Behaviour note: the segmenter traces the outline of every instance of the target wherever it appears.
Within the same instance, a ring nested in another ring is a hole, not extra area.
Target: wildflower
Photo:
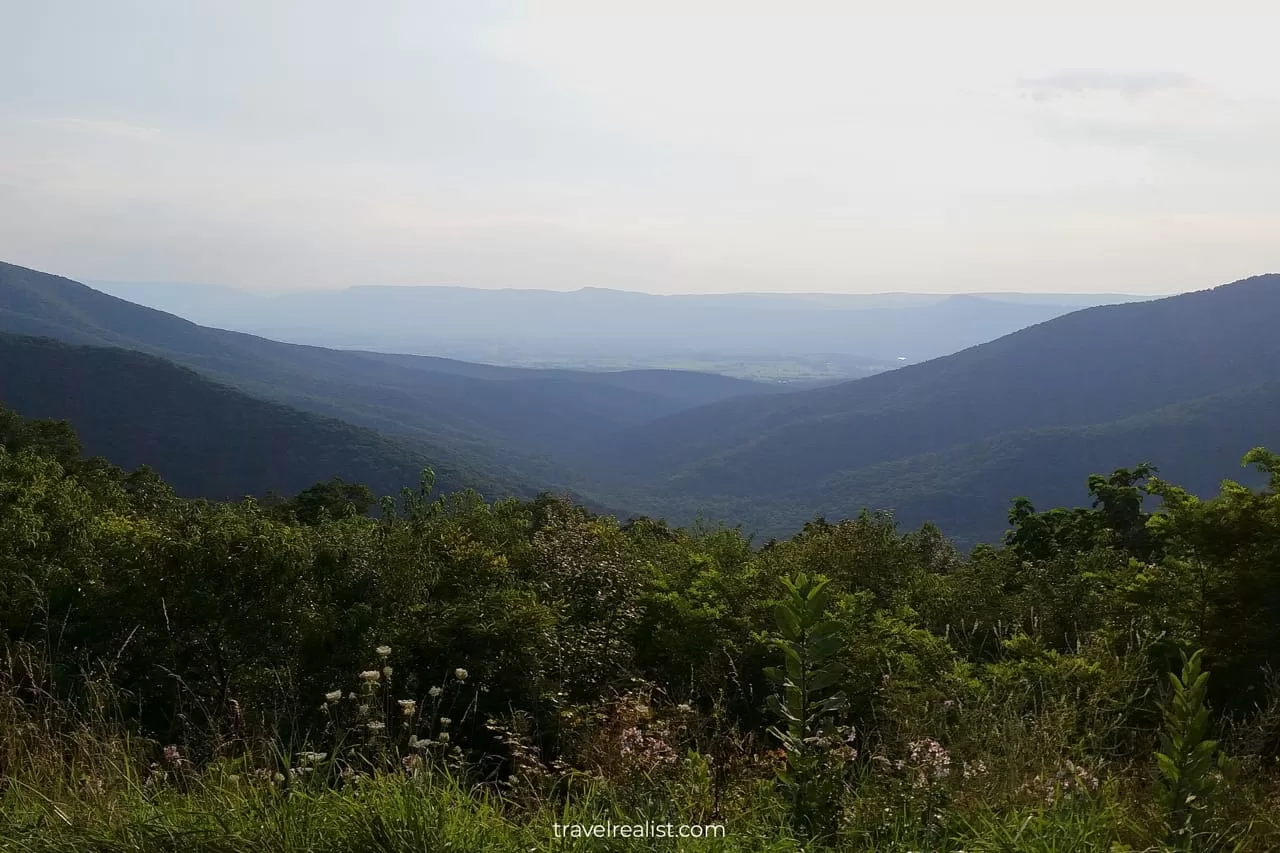
[[[910,743],[908,747],[911,763],[914,767],[916,777],[912,784],[916,787],[924,787],[931,780],[941,780],[949,775],[951,768],[951,757],[948,751],[939,743],[931,738],[926,738]]]
[[[386,645],[381,645],[376,648],[376,652],[379,657],[385,658],[390,655],[392,650],[390,646]]]
[[[439,742],[444,743],[448,743],[450,739],[450,735],[446,732],[441,732],[438,736]]]
[[[431,698],[439,698],[442,694],[442,688],[438,686],[432,686],[428,692]]]
[[[397,701],[401,709],[405,717],[411,716],[416,712],[416,701],[411,699],[403,699]]]
[[[692,713],[692,707],[687,703],[682,703],[676,706],[676,711],[680,713],[685,714]]]
[[[334,690],[326,693],[324,697],[326,702],[339,702],[342,698],[342,690]]]
[[[277,772],[273,775],[272,780],[277,784],[285,782],[285,777],[281,772]]]
[[[390,679],[392,675],[393,671],[391,667],[387,665],[382,671],[382,675],[388,679]]]
[[[381,731],[386,728],[385,724],[379,721],[371,721],[366,724],[366,726],[370,731],[375,732]]]
[[[452,723],[451,718],[445,717],[440,717],[439,722],[441,727],[447,727]]]
[[[350,700],[354,700],[357,699],[357,694],[353,691],[351,692],[350,692],[347,698]]]
[[[460,681],[464,681],[468,678],[469,674],[467,670],[463,668],[457,668],[454,672],[455,678]]]
[[[327,757],[327,753],[313,752],[304,752],[299,755],[300,760],[308,764],[313,764],[322,761]]]
[[[168,763],[178,763],[182,761],[182,757],[178,748],[174,745],[165,746],[163,752],[164,760]]]
[[[376,682],[380,679],[380,673],[376,670],[365,670],[360,675],[361,680],[369,683]]]

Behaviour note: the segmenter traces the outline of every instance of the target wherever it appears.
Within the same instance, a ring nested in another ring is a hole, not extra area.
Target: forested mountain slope
[[[252,394],[396,435],[427,441],[466,468],[491,471],[501,478],[532,479],[549,486],[571,485],[570,466],[549,457],[567,457],[591,440],[696,405],[740,394],[775,390],[769,386],[723,377],[681,375],[678,371],[644,371],[633,374],[603,374],[563,371],[547,374],[415,356],[390,356],[286,344],[249,335],[205,327],[98,292],[72,280],[0,263],[0,332],[46,336],[73,343],[114,346],[151,353],[184,365]]]
[[[637,503],[656,512],[662,506],[669,515],[678,507],[683,520],[701,509],[712,519],[738,523],[761,536],[787,536],[813,517],[844,518],[866,509],[891,511],[902,526],[911,530],[928,521],[937,524],[963,546],[998,541],[1005,528],[1012,497],[1027,496],[1037,506],[1078,506],[1088,502],[1084,484],[1089,476],[1148,462],[1154,464],[1162,477],[1178,482],[1197,494],[1212,494],[1253,446],[1280,446],[1280,379],[1169,406],[1136,416],[1096,425],[1013,431],[972,443],[836,473],[819,482],[764,499],[748,496],[698,501],[671,495]],[[1252,483],[1253,472],[1240,471],[1235,478]]]
[[[403,445],[373,431],[252,397],[156,357],[123,349],[74,346],[47,339],[0,334],[0,405],[29,418],[49,418],[70,421],[87,451],[127,470],[148,464],[183,495],[231,499],[273,491],[290,496],[320,481],[336,477],[370,486],[376,494],[398,494],[402,487],[417,487],[424,467],[434,468],[439,488],[447,491],[472,487],[492,495],[534,493],[518,483],[496,482],[477,472],[456,469],[439,457]]]
[[[1280,315],[1280,275],[1266,275],[1209,290],[1148,302],[1085,309],[940,359],[839,385],[775,397],[732,400],[675,415],[627,432],[602,454],[618,473],[667,495],[706,497],[735,494],[763,498],[810,488],[843,472],[961,446],[1013,431],[1098,424],[1137,415],[1168,405],[1249,386],[1280,376],[1280,337],[1274,333],[1274,318]]]

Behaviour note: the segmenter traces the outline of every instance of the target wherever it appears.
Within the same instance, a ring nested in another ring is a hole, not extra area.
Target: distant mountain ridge
[[[1088,305],[1137,300],[1140,296],[1061,294],[751,294],[659,295],[594,287],[565,291],[367,285],[329,291],[307,291],[266,296],[207,288],[103,282],[98,287],[203,323],[300,343],[360,349],[428,352],[460,347],[479,353],[488,347],[552,348],[561,353],[642,355],[711,352],[749,355],[830,354],[857,355],[888,366],[900,357],[916,361],[944,355]]]

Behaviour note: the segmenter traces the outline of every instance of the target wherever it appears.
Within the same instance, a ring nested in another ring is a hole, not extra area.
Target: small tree
[[[807,835],[821,835],[832,828],[838,796],[837,785],[839,776],[831,766],[832,716],[847,707],[846,695],[835,689],[845,670],[836,659],[843,646],[838,623],[824,618],[829,598],[826,588],[829,580],[800,573],[792,580],[781,580],[787,594],[774,610],[778,633],[769,639],[784,654],[785,666],[766,668],[766,675],[781,688],[779,694],[767,698],[768,709],[784,723],[768,731],[780,740],[786,753],[786,769],[779,772],[779,779],[788,796],[793,823]]]
[[[1189,849],[1210,815],[1211,798],[1221,774],[1229,770],[1230,760],[1217,749],[1217,741],[1207,738],[1209,712],[1205,702],[1210,674],[1202,670],[1202,650],[1198,650],[1188,659],[1184,652],[1181,677],[1170,672],[1173,691],[1172,700],[1164,707],[1164,722],[1160,749],[1156,754],[1159,770],[1158,801],[1165,811],[1168,841],[1181,849]]]

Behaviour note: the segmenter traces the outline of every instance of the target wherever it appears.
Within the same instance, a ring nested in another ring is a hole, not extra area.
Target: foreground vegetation
[[[1143,466],[1090,479],[1093,508],[1043,511],[1015,500],[1006,543],[961,554],[932,526],[902,534],[887,515],[813,522],[791,539],[754,546],[735,530],[599,517],[554,496],[489,504],[472,492],[434,497],[430,483],[379,502],[363,487],[330,481],[289,500],[214,503],[179,499],[154,475],[83,459],[67,426],[0,418],[0,604],[5,658],[0,673],[0,850],[876,850],[893,851],[1280,850],[1280,685],[1271,675],[1280,651],[1280,458],[1259,449],[1246,459],[1271,479],[1261,492],[1226,482],[1217,498],[1200,501]],[[556,826],[651,822],[725,827],[716,840],[556,837]]]

